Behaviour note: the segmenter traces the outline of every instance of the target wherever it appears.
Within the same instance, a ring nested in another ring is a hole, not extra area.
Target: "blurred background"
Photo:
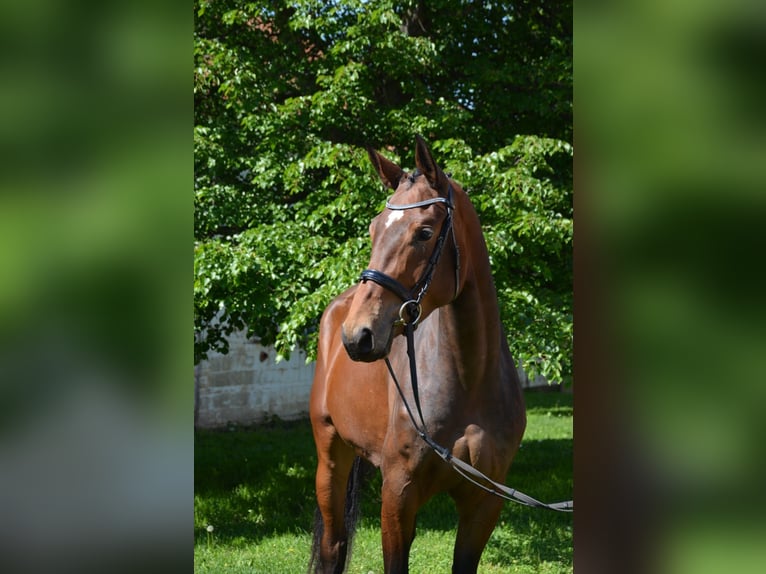
[[[0,334],[0,500],[3,510],[0,561],[5,572],[166,571],[191,568],[192,492],[192,200],[191,8],[150,3],[57,3],[41,0],[0,7],[2,81],[0,85]],[[766,325],[763,218],[766,211],[766,75],[766,10],[755,0],[666,2],[579,3],[575,11],[575,376],[577,380],[575,568],[584,572],[762,572],[765,561],[763,516]]]
[[[727,3],[671,1],[665,2],[578,3],[575,13],[575,314],[575,374],[578,382],[576,436],[576,494],[581,512],[575,520],[575,568],[583,571],[706,572],[759,572],[766,565],[764,510],[764,416],[766,405],[766,275],[762,269],[766,207],[766,76],[760,71],[766,54],[766,11],[761,3],[746,0]],[[606,470],[597,467],[606,455],[612,462]]]
[[[6,572],[169,571],[174,563],[190,570],[193,474],[192,459],[191,230],[193,213],[189,194],[192,178],[190,67],[192,16],[187,5],[146,2],[40,2],[4,3],[0,9],[0,259],[0,501],[0,569]]]

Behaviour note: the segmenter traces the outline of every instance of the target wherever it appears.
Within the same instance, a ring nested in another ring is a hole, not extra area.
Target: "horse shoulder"
[[[319,338],[317,352],[317,369],[320,363],[325,363],[332,354],[334,345],[337,348],[337,343],[340,339],[339,332],[342,323],[346,316],[357,286],[353,286],[332,300],[325,309],[320,320],[319,331]]]
[[[320,320],[316,362],[310,398],[310,414],[312,418],[318,420],[328,416],[326,398],[329,375],[333,362],[333,356],[337,354],[340,338],[339,331],[356,287],[354,286],[334,298],[325,309]]]

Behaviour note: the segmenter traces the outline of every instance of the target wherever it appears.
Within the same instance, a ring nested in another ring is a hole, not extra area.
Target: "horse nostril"
[[[372,330],[366,326],[353,331],[353,334],[347,334],[345,327],[341,331],[341,338],[343,343],[350,358],[354,361],[364,361],[366,362],[376,360],[375,351],[375,338]]]
[[[357,349],[360,354],[364,355],[370,353],[373,349],[373,334],[370,329],[365,327],[361,329],[357,343]]]

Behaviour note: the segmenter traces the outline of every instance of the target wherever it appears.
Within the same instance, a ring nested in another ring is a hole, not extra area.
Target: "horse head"
[[[410,174],[374,150],[368,149],[370,159],[385,186],[394,190],[383,211],[374,218],[370,225],[372,252],[368,268],[363,272],[342,328],[342,341],[349,355],[355,361],[372,362],[388,355],[394,336],[402,333],[404,324],[421,322],[435,309],[451,302],[458,296],[460,284],[459,254],[453,215],[457,193],[463,191],[437,165],[424,141],[418,135],[415,152],[416,170]]]

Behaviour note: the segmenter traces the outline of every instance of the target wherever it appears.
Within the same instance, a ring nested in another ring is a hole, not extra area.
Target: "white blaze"
[[[402,218],[404,214],[402,210],[393,210],[389,215],[386,221],[385,226],[387,228],[394,222]]]

